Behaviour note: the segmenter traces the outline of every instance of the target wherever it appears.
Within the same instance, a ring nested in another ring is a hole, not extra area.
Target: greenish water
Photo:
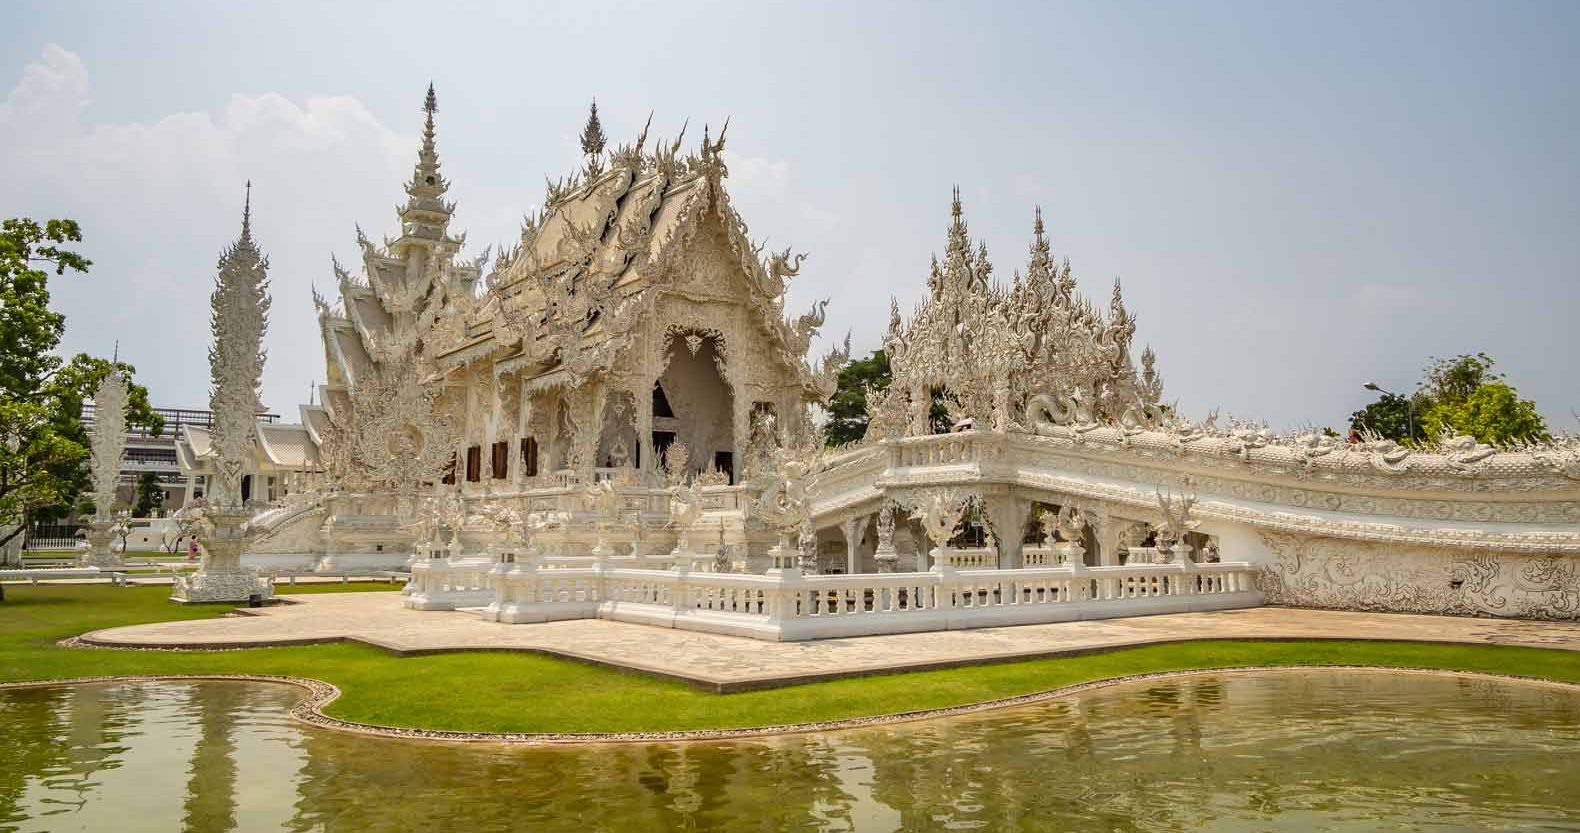
[[[946,720],[749,742],[542,748],[475,748],[357,737],[292,724],[284,713],[299,694],[288,687],[245,683],[148,683],[63,687],[0,693],[0,831],[322,831],[963,830],[1168,831],[1580,830],[1580,695],[1554,687],[1386,672],[1297,671],[1196,677],[1120,685],[1029,707]]]

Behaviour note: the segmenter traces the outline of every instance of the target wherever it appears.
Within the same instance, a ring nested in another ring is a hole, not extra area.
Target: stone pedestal
[[[896,573],[899,557],[891,543],[887,549],[880,548],[874,557],[876,564],[878,573]]]
[[[781,532],[778,542],[768,551],[771,561],[771,570],[782,571],[792,569],[799,570],[800,553],[793,541],[792,533]]]
[[[112,548],[115,536],[112,530],[114,522],[108,519],[96,519],[90,522],[87,538],[89,547],[82,558],[83,566],[96,567],[102,570],[119,570],[125,567],[121,553],[115,552]]]
[[[203,554],[200,569],[190,576],[177,576],[170,599],[183,603],[246,602],[255,594],[264,599],[272,597],[272,584],[257,575],[256,570],[241,566],[241,557],[248,543],[245,524],[250,516],[245,510],[238,508],[206,511],[205,517],[212,530],[200,538]]]

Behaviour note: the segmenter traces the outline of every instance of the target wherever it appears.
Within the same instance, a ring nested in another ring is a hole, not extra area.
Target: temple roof
[[[295,471],[312,470],[319,467],[319,457],[316,440],[304,425],[271,423],[259,420],[256,425],[257,430],[252,467],[264,472],[282,470]],[[209,473],[216,458],[211,432],[206,428],[183,424],[176,443],[177,459],[184,474]]]
[[[435,356],[440,368],[455,367],[491,352],[499,370],[528,370],[530,375],[574,381],[586,373],[607,368],[640,318],[643,295],[683,278],[672,267],[680,253],[707,235],[718,235],[726,258],[738,265],[741,282],[720,288],[758,312],[758,328],[771,352],[783,357],[811,393],[823,386],[806,362],[806,349],[822,320],[821,309],[791,322],[782,316],[787,281],[797,273],[802,256],[791,257],[789,251],[764,254],[762,245],[752,242],[722,183],[729,173],[722,156],[724,132],[714,141],[705,133],[697,154],[680,154],[680,139],[647,152],[646,127],[636,141],[609,154],[589,153],[584,167],[550,186],[545,209],[525,221],[519,245],[501,255],[487,281],[489,288],[470,317],[466,332]]]

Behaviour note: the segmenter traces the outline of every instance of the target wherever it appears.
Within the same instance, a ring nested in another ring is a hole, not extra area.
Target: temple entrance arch
[[[716,468],[725,471],[733,470],[735,445],[734,426],[734,393],[725,375],[726,357],[721,334],[711,331],[672,329],[665,335],[665,367],[658,379],[653,401],[663,402],[673,416],[665,417],[655,413],[652,426],[655,447],[672,443],[683,443],[687,450],[687,470],[694,473]]]

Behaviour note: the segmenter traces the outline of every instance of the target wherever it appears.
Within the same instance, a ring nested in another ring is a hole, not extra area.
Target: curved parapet
[[[1127,428],[1121,425],[1043,425],[1035,433],[975,431],[893,439],[838,454],[822,475],[813,513],[817,527],[831,528],[874,513],[888,500],[908,507],[940,489],[977,498],[1009,564],[1018,562],[1019,548],[1003,539],[1019,540],[1038,505],[1076,508],[1091,521],[1100,564],[1119,563],[1119,553],[1167,526],[1159,496],[1190,494],[1192,531],[1211,541],[1216,558],[1256,564],[1268,601],[1302,606],[1567,619],[1580,618],[1580,445],[1570,440],[1516,450],[1498,450],[1459,441],[1426,453],[1374,443],[1349,444],[1325,438],[1275,437],[1262,432]]]

